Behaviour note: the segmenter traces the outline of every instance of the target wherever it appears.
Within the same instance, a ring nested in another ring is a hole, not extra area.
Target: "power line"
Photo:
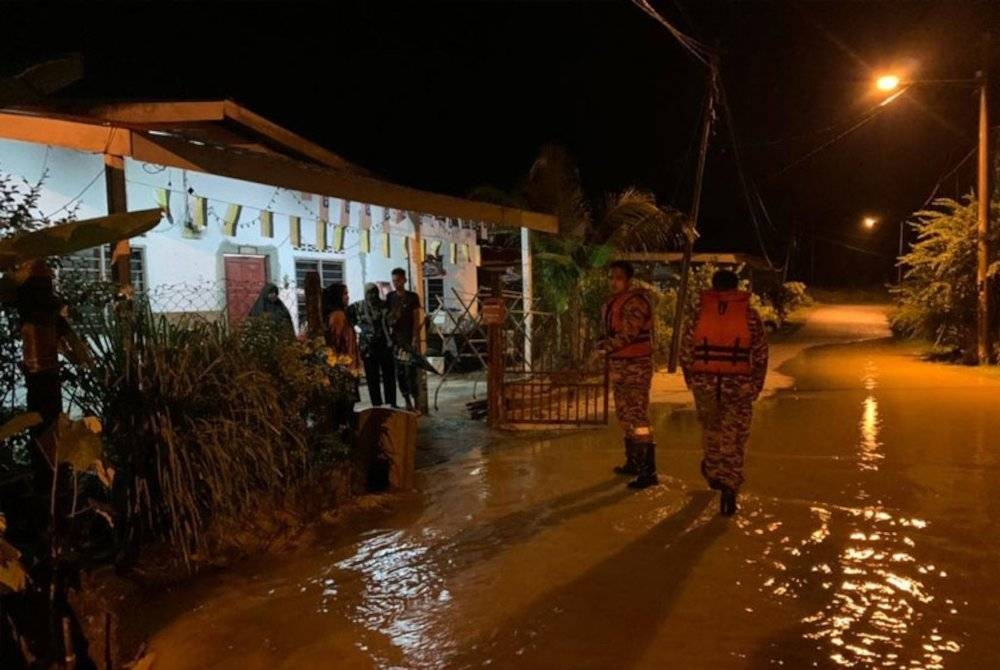
[[[707,66],[710,66],[709,57],[713,52],[710,48],[697,40],[687,35],[674,26],[668,21],[646,0],[632,0],[632,3],[638,7],[648,15],[667,29],[682,46],[698,60]]]

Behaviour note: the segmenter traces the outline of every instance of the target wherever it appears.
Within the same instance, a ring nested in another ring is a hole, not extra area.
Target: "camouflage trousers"
[[[651,358],[635,358],[631,359],[609,359],[609,373],[613,396],[617,421],[624,431],[628,439],[647,443],[653,441],[649,415],[650,390],[653,372],[653,366]]]
[[[752,404],[757,395],[757,390],[750,377],[735,376],[693,375],[687,380],[694,396],[698,418],[703,430],[703,458],[700,470],[711,488],[738,490],[743,482],[744,454],[749,437],[752,418]]]

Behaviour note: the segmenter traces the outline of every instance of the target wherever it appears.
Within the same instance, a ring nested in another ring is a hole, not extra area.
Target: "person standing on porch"
[[[351,304],[347,311],[350,322],[359,329],[359,347],[371,402],[374,407],[380,407],[385,403],[396,409],[396,375],[392,344],[387,321],[387,306],[381,297],[379,287],[373,283],[367,283],[365,287],[365,295],[363,300]]]
[[[331,349],[333,358],[331,380],[334,399],[333,416],[334,424],[337,429],[352,428],[354,424],[354,405],[359,400],[358,391],[358,379],[361,367],[356,333],[347,316],[349,297],[347,286],[342,283],[335,283],[326,289],[325,294],[326,328],[324,333],[327,346]]]
[[[407,410],[413,410],[418,388],[416,366],[412,364],[413,352],[419,353],[421,320],[420,314],[421,306],[418,294],[406,289],[407,272],[401,268],[394,268],[390,274],[394,290],[387,296],[388,321],[396,357],[396,371],[398,383]]]
[[[763,389],[768,367],[768,347],[764,326],[759,314],[750,305],[750,293],[739,290],[739,277],[730,270],[721,270],[712,275],[712,289],[702,293],[696,319],[690,320],[683,338],[680,357],[686,383],[693,393],[699,421],[703,429],[703,458],[700,469],[711,489],[720,490],[720,514],[730,516],[737,511],[737,493],[744,480],[743,472],[745,447],[749,438],[752,416],[752,405]]]
[[[603,308],[604,337],[598,344],[598,350],[607,356],[617,419],[624,431],[625,464],[615,468],[615,473],[637,477],[627,485],[638,490],[658,483],[655,460],[655,445],[649,418],[650,391],[653,372],[653,312],[651,299],[646,291],[632,286],[634,267],[626,261],[614,261],[609,266],[609,278],[612,295]]]

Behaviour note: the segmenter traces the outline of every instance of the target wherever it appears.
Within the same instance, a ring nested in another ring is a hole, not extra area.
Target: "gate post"
[[[482,321],[488,328],[488,367],[487,376],[488,426],[498,427],[503,421],[503,381],[505,365],[504,327],[506,319],[506,311],[502,296],[502,281],[499,273],[494,272],[492,278],[492,296],[482,302]]]

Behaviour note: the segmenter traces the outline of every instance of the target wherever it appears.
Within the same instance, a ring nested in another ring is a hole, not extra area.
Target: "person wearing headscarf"
[[[277,327],[286,330],[290,334],[294,334],[294,325],[289,311],[280,298],[278,287],[272,283],[265,284],[250,311],[249,316],[253,318],[267,318],[273,320]]]
[[[384,402],[396,408],[396,388],[394,355],[387,320],[387,307],[376,284],[368,282],[365,286],[365,296],[363,300],[351,304],[347,311],[350,322],[360,330],[359,347],[371,402],[374,407],[382,406]]]
[[[354,404],[358,401],[357,388],[357,379],[360,373],[361,365],[356,333],[347,316],[349,296],[347,286],[342,283],[334,283],[324,291],[324,311],[326,315],[325,339],[337,360],[335,367],[334,379],[337,384],[334,412],[335,423],[340,426],[352,424]]]

